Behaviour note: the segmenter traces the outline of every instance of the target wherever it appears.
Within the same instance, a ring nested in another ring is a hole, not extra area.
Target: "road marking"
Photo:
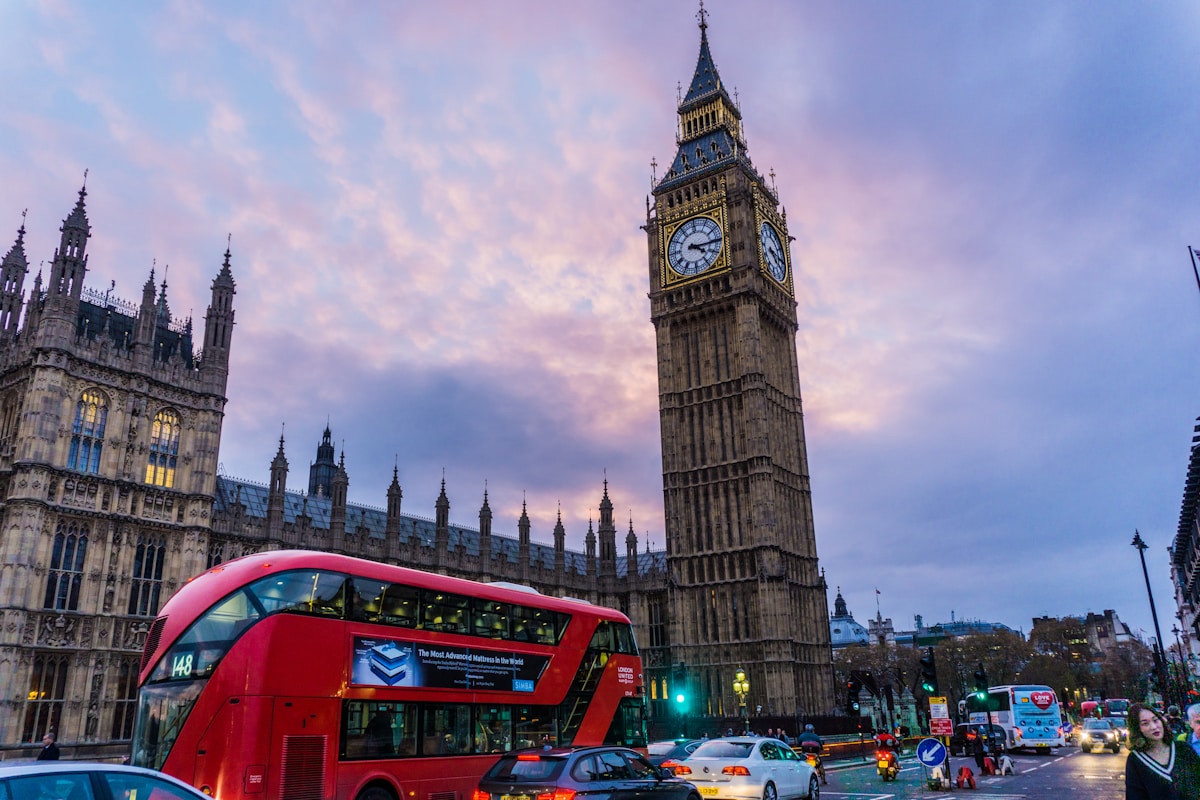
[[[821,791],[822,797],[846,797],[869,798],[872,800],[886,800],[897,796],[893,794],[866,793],[850,792],[837,792]]]

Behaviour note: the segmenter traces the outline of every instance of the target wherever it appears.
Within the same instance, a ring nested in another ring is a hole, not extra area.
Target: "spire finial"
[[[697,17],[699,21],[699,25],[703,32],[707,26],[706,18],[708,13],[704,7],[703,0],[700,0]]]

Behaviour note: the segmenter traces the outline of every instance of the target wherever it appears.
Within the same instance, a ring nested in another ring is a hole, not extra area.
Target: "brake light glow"
[[[490,794],[477,788],[473,791],[472,800],[490,800]]]
[[[722,774],[736,776],[749,776],[751,773],[747,767],[740,765],[735,765],[733,766],[727,766],[722,769]]]
[[[662,768],[669,768],[673,771],[675,775],[687,775],[692,773],[692,770],[686,765],[674,760],[669,760],[662,763]]]
[[[541,757],[537,754],[520,754],[516,757],[518,761],[539,761]]]
[[[565,788],[557,788],[552,792],[541,793],[537,795],[537,800],[573,800],[576,794],[576,790]]]

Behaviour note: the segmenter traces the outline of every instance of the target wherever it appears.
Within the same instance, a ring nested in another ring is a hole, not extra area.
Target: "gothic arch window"
[[[145,616],[154,616],[158,611],[165,554],[165,541],[160,537],[152,538],[144,536],[139,536],[136,548],[128,613],[132,615]]]
[[[150,451],[146,468],[145,483],[173,489],[177,456],[179,447],[180,423],[179,417],[173,410],[164,409],[155,416],[151,433]]]
[[[67,465],[68,469],[94,474],[98,473],[102,451],[107,412],[107,402],[103,394],[95,389],[87,389],[81,396],[77,404]]]
[[[64,704],[69,664],[69,655],[38,652],[34,657],[23,722],[22,741],[37,741],[48,732],[61,733],[59,729]]]
[[[139,658],[121,659],[118,667],[111,735],[111,740],[131,740],[134,718],[136,706]]]
[[[49,609],[74,611],[78,609],[81,586],[89,532],[86,524],[73,522],[69,524],[59,521],[55,535],[52,554],[44,601],[44,608]]]

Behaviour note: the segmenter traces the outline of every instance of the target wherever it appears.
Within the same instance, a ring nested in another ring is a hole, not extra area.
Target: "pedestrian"
[[[39,753],[36,760],[41,761],[43,760],[56,761],[60,759],[60,750],[56,743],[56,735],[52,732],[47,732],[42,739],[43,748]]]
[[[980,775],[984,774],[983,773],[986,750],[984,728],[980,727],[977,731],[973,741],[972,750],[975,761]]]
[[[1172,704],[1167,708],[1166,715],[1169,736],[1175,736],[1187,732],[1187,726],[1181,718],[1178,706]]]
[[[1130,751],[1126,764],[1126,800],[1200,800],[1200,757],[1184,742],[1179,742],[1170,735],[1167,720],[1155,710],[1139,703],[1130,705],[1128,717]]]
[[[1186,734],[1179,734],[1176,738],[1180,741],[1184,741],[1191,746],[1194,752],[1200,755],[1200,703],[1195,703],[1188,706],[1185,710],[1185,716],[1190,729]]]

